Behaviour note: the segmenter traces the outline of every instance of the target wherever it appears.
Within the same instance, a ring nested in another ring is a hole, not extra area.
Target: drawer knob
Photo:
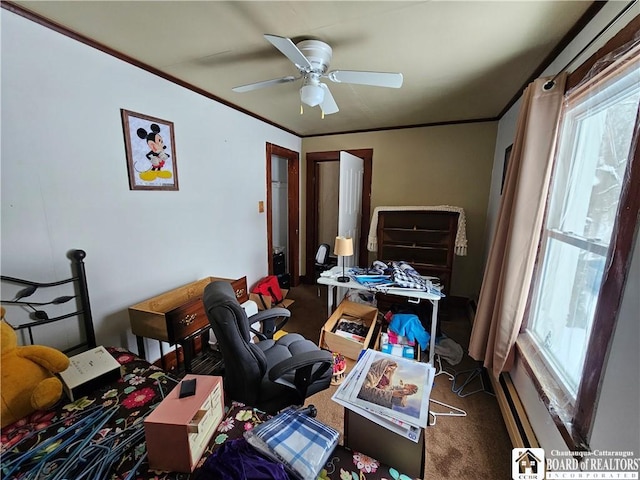
[[[235,294],[236,294],[236,298],[239,298],[245,294],[245,289],[241,288],[242,289],[236,289]]]
[[[188,326],[194,322],[198,314],[194,313],[193,314],[187,315],[179,322],[182,325]]]

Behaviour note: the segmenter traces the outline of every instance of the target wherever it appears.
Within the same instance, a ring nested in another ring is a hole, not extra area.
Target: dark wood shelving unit
[[[378,212],[377,239],[378,245],[377,258],[383,262],[396,261],[405,261],[409,263],[422,275],[438,277],[443,287],[443,291],[448,297],[451,283],[456,234],[459,214],[455,212],[422,210],[385,210]]]

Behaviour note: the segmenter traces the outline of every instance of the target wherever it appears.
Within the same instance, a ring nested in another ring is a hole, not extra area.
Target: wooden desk
[[[184,355],[185,371],[191,373],[191,362],[194,356],[193,339],[203,333],[208,331],[210,326],[202,301],[203,292],[206,285],[214,281],[227,281],[231,283],[239,302],[243,304],[248,298],[246,276],[236,280],[216,277],[208,277],[179,287],[129,307],[129,315],[132,332],[136,337],[139,356],[146,359],[144,338],[150,338],[163,342],[167,342],[171,345],[177,344],[182,347]]]
[[[422,301],[430,301],[433,306],[432,311],[429,354],[429,363],[433,366],[434,362],[439,300],[442,298],[438,295],[424,291],[420,291],[403,288],[388,288],[380,291],[387,294],[408,298],[410,302],[418,303]],[[338,282],[337,277],[342,275],[342,267],[337,266],[326,272],[318,278],[317,283],[328,286],[328,316],[332,315],[334,303],[334,295],[336,295],[336,286],[340,289],[339,296],[343,298],[348,289],[353,289],[370,291],[368,288],[357,282],[352,279],[348,282]],[[335,303],[339,303],[336,298]]]

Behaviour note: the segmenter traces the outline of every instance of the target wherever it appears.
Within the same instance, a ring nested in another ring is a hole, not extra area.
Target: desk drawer
[[[169,342],[172,344],[182,339],[208,325],[209,323],[201,297],[198,297],[187,302],[172,310],[167,313],[167,327]],[[236,280],[230,280],[231,285],[240,304],[248,300],[246,276]]]
[[[205,312],[203,303],[201,298],[196,298],[168,312],[167,313],[167,325],[169,341],[172,345],[182,339],[208,325],[209,323]]]
[[[240,304],[248,300],[247,282],[245,277],[238,279],[231,279],[215,277],[208,277],[182,286],[129,307],[129,313],[132,332],[137,336],[150,338],[175,344],[185,337],[206,326],[208,321],[201,298],[205,287],[213,281],[225,281],[230,282]]]

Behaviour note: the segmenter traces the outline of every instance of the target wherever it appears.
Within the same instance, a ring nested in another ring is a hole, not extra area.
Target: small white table
[[[429,354],[429,363],[434,366],[436,332],[439,301],[441,297],[438,295],[424,291],[413,290],[405,288],[380,288],[375,291],[382,293],[404,297],[408,298],[415,303],[425,300],[429,301],[433,304],[431,323]],[[369,291],[374,291],[351,279],[347,282],[338,282],[337,278],[342,275],[343,269],[341,266],[337,266],[325,272],[318,278],[317,283],[328,286],[328,316],[332,315],[334,303],[334,297],[336,293],[336,287],[343,288],[342,299],[346,294],[347,289],[353,289]]]

